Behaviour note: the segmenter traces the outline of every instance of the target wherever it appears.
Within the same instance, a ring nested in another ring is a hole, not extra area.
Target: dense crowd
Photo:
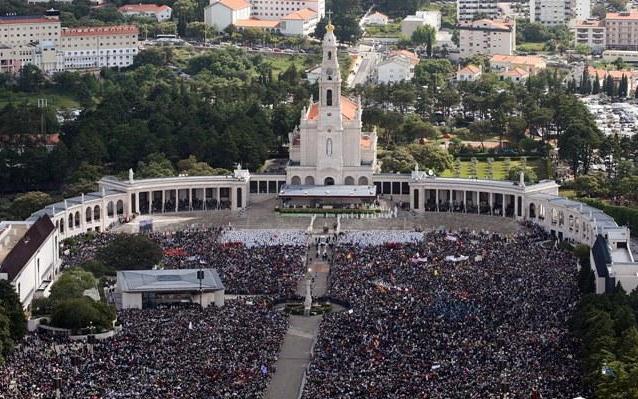
[[[194,230],[171,233],[157,233],[152,236],[163,247],[165,255],[162,262],[165,268],[191,268],[208,267],[217,269],[227,294],[263,294],[289,297],[295,294],[297,283],[304,274],[305,236],[301,231],[253,230]]]
[[[339,244],[351,244],[359,246],[377,246],[388,242],[395,243],[416,243],[423,239],[423,233],[419,232],[397,230],[397,231],[388,230],[390,231],[357,231],[345,232],[339,236]]]
[[[222,309],[212,306],[204,310],[196,308],[130,310],[119,312],[119,319],[123,325],[123,331],[114,338],[92,344],[72,343],[39,335],[29,335],[9,357],[5,365],[0,367],[0,397],[7,399],[29,399],[54,398],[58,388],[62,398],[237,398],[262,398],[287,328],[287,318],[280,313],[273,311],[268,300],[255,298],[252,302],[228,301]]]
[[[98,250],[105,246],[117,237],[119,235],[112,233],[93,233],[89,234],[84,234],[65,240],[63,244],[63,251],[62,256],[64,267],[73,267],[78,266],[95,258]]]
[[[538,230],[528,234],[520,233],[507,238],[485,234],[459,233],[427,233],[420,243],[397,243],[385,234],[377,233],[373,241],[387,244],[372,246],[343,243],[336,247],[329,283],[329,295],[352,304],[352,311],[328,314],[323,319],[303,395],[304,399],[347,398],[522,398],[526,397],[573,398],[583,394],[579,362],[573,356],[577,342],[568,332],[567,322],[578,299],[575,262],[571,255],[539,244],[545,235]]]

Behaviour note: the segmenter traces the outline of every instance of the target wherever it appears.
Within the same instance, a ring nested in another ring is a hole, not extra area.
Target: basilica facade
[[[362,133],[362,107],[360,98],[352,99],[341,94],[342,79],[337,54],[338,48],[333,25],[328,23],[322,46],[322,54],[321,75],[319,81],[319,101],[315,102],[311,99],[302,112],[298,128],[290,134],[290,157],[287,169],[287,184],[294,186],[349,185],[372,185],[372,177],[376,170],[377,137],[375,132]]]

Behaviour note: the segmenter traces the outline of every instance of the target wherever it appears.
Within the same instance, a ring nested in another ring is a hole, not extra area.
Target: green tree
[[[11,204],[10,211],[14,217],[20,220],[26,219],[28,217],[34,212],[53,202],[52,198],[49,194],[41,192],[28,192],[17,196]]]
[[[26,318],[18,295],[13,286],[6,280],[0,280],[0,308],[4,308],[4,313],[8,319],[9,323],[9,332],[12,339],[15,343],[23,337],[27,330],[26,325]]]
[[[41,70],[36,66],[32,64],[27,64],[21,68],[18,79],[18,87],[21,91],[28,92],[36,92],[40,90],[44,87],[46,81],[44,76]]]
[[[426,53],[428,57],[431,57],[434,44],[436,40],[436,30],[432,26],[428,25],[424,25],[417,28],[413,33],[411,37],[412,43],[417,46],[426,46]]]
[[[77,268],[73,268],[64,272],[52,286],[49,298],[54,304],[68,299],[81,298],[85,290],[97,287],[96,286],[96,280],[90,272]]]
[[[6,356],[10,353],[14,346],[14,341],[11,336],[11,332],[10,328],[11,324],[9,319],[4,308],[0,304],[0,365],[2,365]]]
[[[413,170],[417,162],[407,148],[402,147],[395,150],[386,152],[381,159],[381,170],[385,173],[408,173]]]
[[[113,308],[105,304],[94,301],[86,296],[81,298],[70,299],[62,301],[55,306],[51,319],[51,324],[56,327],[77,330],[91,327],[94,327],[96,332],[112,328],[112,323],[115,318],[115,312]]]
[[[175,176],[175,170],[170,161],[166,158],[164,154],[156,153],[147,155],[146,162],[140,161],[137,167],[137,173],[138,177],[143,178],[166,177]]]
[[[440,173],[452,167],[453,159],[451,155],[444,149],[440,147],[432,145],[415,144],[411,144],[407,147],[409,152],[422,169],[431,169],[438,173]]]
[[[97,260],[101,262],[106,266],[115,270],[150,270],[161,261],[163,254],[160,246],[149,238],[143,235],[121,235],[116,238],[106,245],[98,250],[97,255]]]
[[[507,179],[511,181],[518,182],[520,179],[520,173],[523,172],[524,174],[524,180],[526,184],[534,184],[538,182],[538,177],[534,169],[528,166],[524,166],[519,164],[511,167],[508,172],[508,176]]]

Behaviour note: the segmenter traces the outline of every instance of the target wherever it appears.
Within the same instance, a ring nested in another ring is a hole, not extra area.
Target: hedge
[[[611,205],[604,202],[598,199],[590,198],[579,198],[579,200],[593,207],[600,209],[607,214],[615,219],[616,223],[629,226],[630,230],[638,233],[638,208],[631,208],[623,206]]]

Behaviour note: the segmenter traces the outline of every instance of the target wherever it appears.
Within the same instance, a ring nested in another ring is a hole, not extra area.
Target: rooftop
[[[160,292],[183,291],[200,291],[200,280],[197,279],[197,273],[200,269],[186,269],[174,270],[143,270],[117,271],[117,285],[122,292]],[[204,273],[204,278],[201,282],[201,289],[205,292],[215,291],[225,289],[216,269],[201,269]]]
[[[353,101],[345,96],[341,96],[341,109],[342,115],[345,119],[350,120],[356,119],[358,110],[358,105]],[[309,120],[317,120],[319,116],[319,103],[313,103],[308,112],[307,116]]]
[[[310,9],[306,8],[306,9],[299,10],[291,13],[282,18],[284,20],[300,20],[307,21],[309,20],[317,17],[317,13],[314,11]]]
[[[535,66],[536,67],[543,67],[546,63],[542,57],[538,56],[528,55],[530,56],[523,56],[509,55],[497,54],[490,57],[490,62],[502,62],[514,64]]]
[[[279,21],[275,20],[261,20],[252,18],[248,19],[237,20],[234,24],[236,27],[249,28],[275,28],[279,25]]]
[[[53,18],[47,18],[39,16],[4,16],[0,18],[0,24],[23,24],[52,23],[60,24],[60,20]]]
[[[131,25],[119,25],[115,26],[86,27],[70,28],[63,28],[62,31],[61,36],[65,37],[76,36],[100,36],[118,34],[139,34],[139,30],[137,26]]]
[[[3,259],[0,265],[0,273],[7,273],[9,281],[14,280],[20,273],[24,267],[43,244],[55,228],[51,220],[48,216],[43,216],[30,226],[27,231],[22,234],[20,229],[17,235],[22,235],[19,239],[13,242],[13,246]]]
[[[250,7],[250,5],[247,1],[243,0],[219,0],[218,2],[210,4],[212,5],[219,4],[223,5],[232,10],[238,10]]]
[[[619,20],[617,19],[626,20],[638,20],[638,10],[630,10],[632,11],[627,11],[615,13],[607,13],[606,15],[606,19],[610,19]]]
[[[460,74],[469,75],[467,74],[474,75],[479,74],[481,73],[481,69],[480,67],[475,65],[469,64],[457,72]]]
[[[121,12],[160,12],[165,10],[169,10],[172,8],[166,5],[148,4],[144,4],[141,3],[137,4],[131,4],[123,5],[117,9]]]

